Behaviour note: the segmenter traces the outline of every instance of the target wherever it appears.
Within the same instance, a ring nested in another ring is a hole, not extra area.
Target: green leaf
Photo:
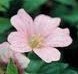
[[[37,9],[38,8],[48,0],[24,0],[23,8],[28,12],[31,12]]]
[[[0,18],[0,43],[5,41],[7,37],[7,36],[10,31],[9,31],[11,27],[12,27],[10,23],[10,19],[6,18]]]
[[[39,71],[41,73],[43,73],[48,74],[46,73],[51,74],[51,73],[54,74],[61,74],[61,73],[64,69],[68,67],[68,65],[67,64],[59,63],[55,62],[57,63],[54,63],[48,64],[42,67]]]
[[[37,56],[32,52],[28,54],[28,56],[30,60],[30,62],[28,66],[25,71],[26,74],[77,74],[77,72],[75,70],[71,69],[69,65],[65,63],[57,62],[47,63],[41,60],[40,57],[38,60],[38,56]]]
[[[43,64],[43,62],[39,60],[31,60],[29,66],[28,64],[28,69],[27,67],[26,72],[31,73],[37,73],[37,72]]]
[[[76,3],[76,1],[74,0],[68,0],[70,1],[66,0],[54,0],[62,4],[69,5],[75,5]]]
[[[4,33],[5,31],[10,29],[12,27],[10,23],[9,19],[5,18],[0,18],[0,33]]]
[[[31,51],[28,55],[28,56],[30,60],[30,62],[26,70],[26,73],[33,74],[33,73],[36,74],[37,72],[44,63],[39,57],[32,52]]]
[[[65,73],[70,74],[77,74],[77,72],[71,69],[68,64],[59,62],[46,63],[43,61],[36,55],[35,54],[34,52],[30,52],[28,55],[28,56],[30,60],[30,62],[28,66],[25,71],[25,74],[67,74]]]
[[[42,73],[47,74],[78,74],[77,72],[69,68],[68,64],[61,63],[59,62],[54,62],[56,63],[46,64],[48,65],[44,64],[46,65],[44,66],[40,69],[38,73],[44,74]]]
[[[68,69],[64,70],[63,74],[78,74],[77,72],[71,69]]]
[[[17,68],[12,59],[11,59],[9,63],[8,64],[6,74],[18,74],[18,72]]]
[[[33,51],[28,54],[28,58],[32,60],[41,60]]]
[[[0,0],[0,11],[4,11],[9,8],[10,2],[12,0]]]

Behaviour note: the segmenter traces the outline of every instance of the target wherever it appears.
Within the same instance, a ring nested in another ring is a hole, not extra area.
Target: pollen
[[[32,49],[35,48],[40,48],[41,47],[43,42],[43,38],[40,36],[34,36],[30,38],[29,43],[29,44]]]

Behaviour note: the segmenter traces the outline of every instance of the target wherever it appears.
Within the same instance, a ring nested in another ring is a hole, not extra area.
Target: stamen
[[[42,44],[43,40],[44,39],[40,36],[34,36],[29,40],[29,44],[31,48],[40,48]]]

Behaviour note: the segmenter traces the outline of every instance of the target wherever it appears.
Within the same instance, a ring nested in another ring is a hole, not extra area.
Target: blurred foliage
[[[45,61],[41,61],[41,59],[36,55],[32,52],[33,53],[29,53],[28,56],[30,59],[31,60],[29,65],[26,70],[26,73],[31,74],[78,74],[78,72],[77,72],[71,68],[68,64],[60,62],[56,62],[48,63],[50,64],[43,62]]]
[[[55,0],[55,1],[66,5],[70,5],[74,6],[76,4],[76,0],[68,0],[70,1],[66,0]]]
[[[23,8],[27,10],[25,11],[32,12],[37,9],[40,7],[38,6],[40,6],[46,2],[48,0],[24,0],[24,3]]]
[[[6,74],[18,74],[18,71],[16,65],[15,65],[13,60],[11,58],[7,66]]]
[[[7,34],[8,34],[11,27],[12,27],[10,23],[10,19],[6,18],[0,17],[0,42],[2,42],[6,40]]]
[[[20,8],[24,8],[32,17],[33,18],[39,14],[46,14],[52,17],[60,17],[62,19],[60,27],[64,28],[67,27],[70,29],[70,34],[73,39],[73,43],[68,47],[64,48],[58,48],[60,51],[62,55],[61,60],[58,62],[53,62],[49,64],[44,63],[44,61],[40,61],[42,60],[32,52],[33,53],[28,53],[28,57],[32,60],[31,61],[28,67],[25,71],[25,74],[34,74],[32,73],[36,74],[40,73],[44,74],[42,73],[49,74],[78,74],[78,58],[77,60],[78,54],[78,1],[76,0],[0,0],[0,43],[2,43],[2,42],[7,40],[7,37],[10,32],[16,30],[11,26],[10,19],[11,17],[17,13],[17,12]],[[7,69],[8,73],[10,70],[11,65],[13,67],[14,67],[12,62],[10,62]]]
[[[75,26],[76,26],[75,22],[76,23],[78,23],[78,7],[77,9],[78,5],[78,2],[75,0],[68,0],[70,1],[64,0],[53,0],[56,1],[55,4],[57,6],[54,6],[54,10],[52,10],[51,14],[53,12],[55,16],[59,16],[60,17],[69,23],[71,24],[69,25],[74,25],[75,23]]]
[[[0,33],[4,33],[4,32],[12,27],[10,23],[10,20],[7,18],[0,18]]]
[[[10,1],[12,0],[0,0],[0,11],[6,11],[6,9],[8,9],[10,5]]]

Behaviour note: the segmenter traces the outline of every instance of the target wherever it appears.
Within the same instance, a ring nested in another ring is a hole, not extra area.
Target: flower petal
[[[55,48],[47,47],[43,47],[45,48],[35,49],[33,50],[41,59],[48,63],[52,62],[53,61],[58,61],[60,58],[60,52]]]
[[[20,65],[21,67],[21,68],[25,69],[28,65],[30,61],[25,55],[19,53],[15,53],[14,57],[16,57],[13,59],[16,59]]]
[[[24,9],[20,9],[18,12],[18,14],[21,19],[25,24],[25,28],[26,28],[29,35],[29,32],[31,36],[34,32],[34,24],[33,19],[27,14],[29,13],[26,13]]]
[[[12,17],[11,20],[12,25],[15,27],[17,31],[21,31],[26,32],[26,28],[25,24],[18,15],[16,15]]]
[[[8,41],[11,45],[11,47],[10,45],[11,49],[17,52],[27,52],[31,51],[31,50],[27,43],[27,37],[26,39],[27,36],[22,32],[13,32],[9,35],[8,40]]]
[[[34,21],[36,29],[37,32],[44,36],[50,35],[48,34],[51,33],[54,29],[60,25],[60,23],[61,19],[59,18],[52,18],[46,15],[40,15],[36,17]]]
[[[0,62],[3,61],[1,62],[7,63],[11,57],[12,56],[12,52],[9,47],[9,43],[7,42],[3,42],[5,43],[0,44]],[[9,55],[8,56],[8,54],[9,54]]]
[[[52,32],[52,34],[47,37],[45,43],[46,43],[45,46],[59,47],[64,47],[70,45],[72,42],[72,37],[71,39],[69,31],[66,27],[65,29],[58,28]]]
[[[16,15],[11,18],[11,22],[13,26],[18,30],[16,31],[20,31],[27,32],[29,34],[33,33],[34,31],[33,32],[34,28],[33,29],[34,25],[33,27],[33,21],[31,17],[23,10],[25,9],[20,9],[17,14],[18,15]]]

